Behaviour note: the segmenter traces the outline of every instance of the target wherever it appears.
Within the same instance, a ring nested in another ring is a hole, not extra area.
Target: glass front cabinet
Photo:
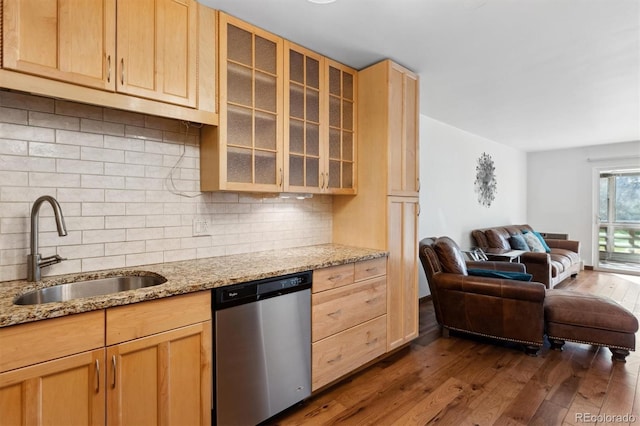
[[[220,127],[204,127],[201,136],[201,191],[221,190],[260,192],[329,193],[355,194],[355,133],[356,71],[328,59],[316,53],[220,12],[219,17],[219,101]]]

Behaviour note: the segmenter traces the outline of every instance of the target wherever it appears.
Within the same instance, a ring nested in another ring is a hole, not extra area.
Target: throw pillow
[[[520,272],[505,271],[501,271],[481,269],[468,269],[467,271],[469,275],[476,276],[481,276],[485,277],[506,279],[522,281],[532,281],[532,274]]]
[[[543,247],[547,253],[550,253],[551,251],[550,247],[548,246],[546,242],[542,236],[539,232],[533,231],[533,233],[540,241]]]
[[[525,240],[527,244],[532,252],[545,252],[545,250],[540,241],[532,232],[528,232],[524,234],[523,235]]]
[[[530,249],[525,240],[523,234],[514,234],[509,238],[509,242],[511,247],[513,250],[517,250],[530,251]]]

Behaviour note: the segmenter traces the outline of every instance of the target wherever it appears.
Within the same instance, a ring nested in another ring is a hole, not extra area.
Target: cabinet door
[[[119,92],[192,107],[196,107],[197,67],[197,3],[193,0],[117,0],[117,88]]]
[[[203,157],[210,158],[205,152],[210,151],[213,160],[202,166],[202,190],[230,190],[268,192],[282,192],[284,177],[282,135],[282,61],[283,39],[220,12],[219,19],[219,57],[220,125],[215,132],[204,132],[202,139]]]
[[[0,374],[0,423],[5,425],[105,425],[105,413],[104,348],[14,370]]]
[[[284,111],[285,122],[284,129],[284,152],[288,155],[284,162],[285,178],[285,191],[317,193],[322,192],[327,186],[327,180],[325,175],[326,163],[326,118],[324,97],[325,91],[325,70],[323,57],[309,50],[285,41],[285,55],[284,78],[285,82]]]
[[[3,67],[9,69],[90,87],[113,90],[115,86],[114,82],[115,50],[115,0],[4,0],[3,51]]]
[[[328,184],[330,192],[336,194],[355,194],[357,187],[356,178],[357,174],[356,165],[356,137],[357,115],[356,107],[357,95],[357,71],[331,60],[326,60],[328,71],[326,76],[328,89],[329,133]]]
[[[387,351],[400,346],[418,336],[418,242],[417,235],[418,199],[403,197],[389,197],[388,206],[388,247],[389,253],[387,273],[387,312],[388,316],[387,343]]]
[[[212,377],[210,360],[212,356],[211,320],[113,346],[107,347],[107,406],[109,423],[115,425],[169,424],[209,425],[211,421],[211,395]]]
[[[419,124],[419,111],[418,106],[419,88],[417,75],[394,63],[389,61],[389,191],[389,195],[402,195],[417,196],[419,189],[419,154],[418,150],[419,142],[418,132]]]

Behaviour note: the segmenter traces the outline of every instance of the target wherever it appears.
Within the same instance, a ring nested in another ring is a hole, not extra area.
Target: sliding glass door
[[[600,172],[599,182],[598,229],[598,269],[615,270],[640,273],[640,170],[611,170]]]

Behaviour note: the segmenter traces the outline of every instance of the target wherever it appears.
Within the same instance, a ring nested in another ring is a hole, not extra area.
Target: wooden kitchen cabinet
[[[5,0],[2,4],[2,54],[1,87],[97,105],[210,124],[217,124],[216,93],[216,56],[215,11],[190,0]]]
[[[328,189],[328,160],[326,140],[327,124],[326,104],[325,57],[285,40],[285,54],[284,77],[285,84],[284,99],[284,152],[288,153],[284,165],[285,185],[284,192],[297,192],[320,193]]]
[[[328,94],[328,123],[329,127],[328,144],[329,165],[328,170],[328,186],[331,193],[338,194],[355,194],[357,190],[357,145],[356,145],[358,74],[356,70],[331,60],[327,60],[328,66],[327,78]]]
[[[67,0],[4,0],[3,43],[3,67],[26,73],[86,86],[108,90],[115,90],[115,75],[116,49],[115,24],[116,0],[87,0],[83,1]]]
[[[104,311],[97,311],[19,325],[0,329],[0,423],[37,425],[46,424],[105,424],[104,347]]]
[[[0,423],[15,424],[112,424],[116,425],[171,424],[209,425],[211,421],[212,357],[211,292],[204,291],[15,326],[0,329]]]
[[[387,289],[388,323],[387,333],[388,345],[388,350],[393,350],[418,337],[419,312],[418,301],[418,238],[418,220],[419,208],[418,199],[406,197],[389,197],[387,209],[388,213],[388,242],[389,258],[387,274],[389,285]]]
[[[312,390],[315,391],[364,365],[382,354],[386,351],[387,313],[386,289],[387,285],[386,258],[380,258],[360,262],[314,270],[312,290]]]
[[[228,191],[356,194],[357,71],[219,11],[219,58],[220,126],[203,128],[201,134],[201,191]]]
[[[216,128],[204,128],[201,133],[201,191],[225,190],[268,192],[282,192],[284,178],[283,159],[282,115],[283,111],[283,39],[228,15],[219,12],[219,50],[220,126]]]
[[[211,292],[206,291],[107,309],[106,313],[107,373],[107,416],[111,425],[168,424],[210,425],[211,421],[212,353]]]
[[[358,197],[336,197],[333,202],[333,243],[380,249],[389,252],[387,268],[387,315],[388,319],[387,352],[397,348],[417,336],[418,324],[418,235],[417,218],[419,211],[418,196],[419,183],[418,150],[418,82],[415,74],[387,60],[360,71],[358,75]]]
[[[117,0],[117,36],[116,87],[118,91],[141,97],[192,107],[196,107],[197,55],[198,3],[194,0]]]

